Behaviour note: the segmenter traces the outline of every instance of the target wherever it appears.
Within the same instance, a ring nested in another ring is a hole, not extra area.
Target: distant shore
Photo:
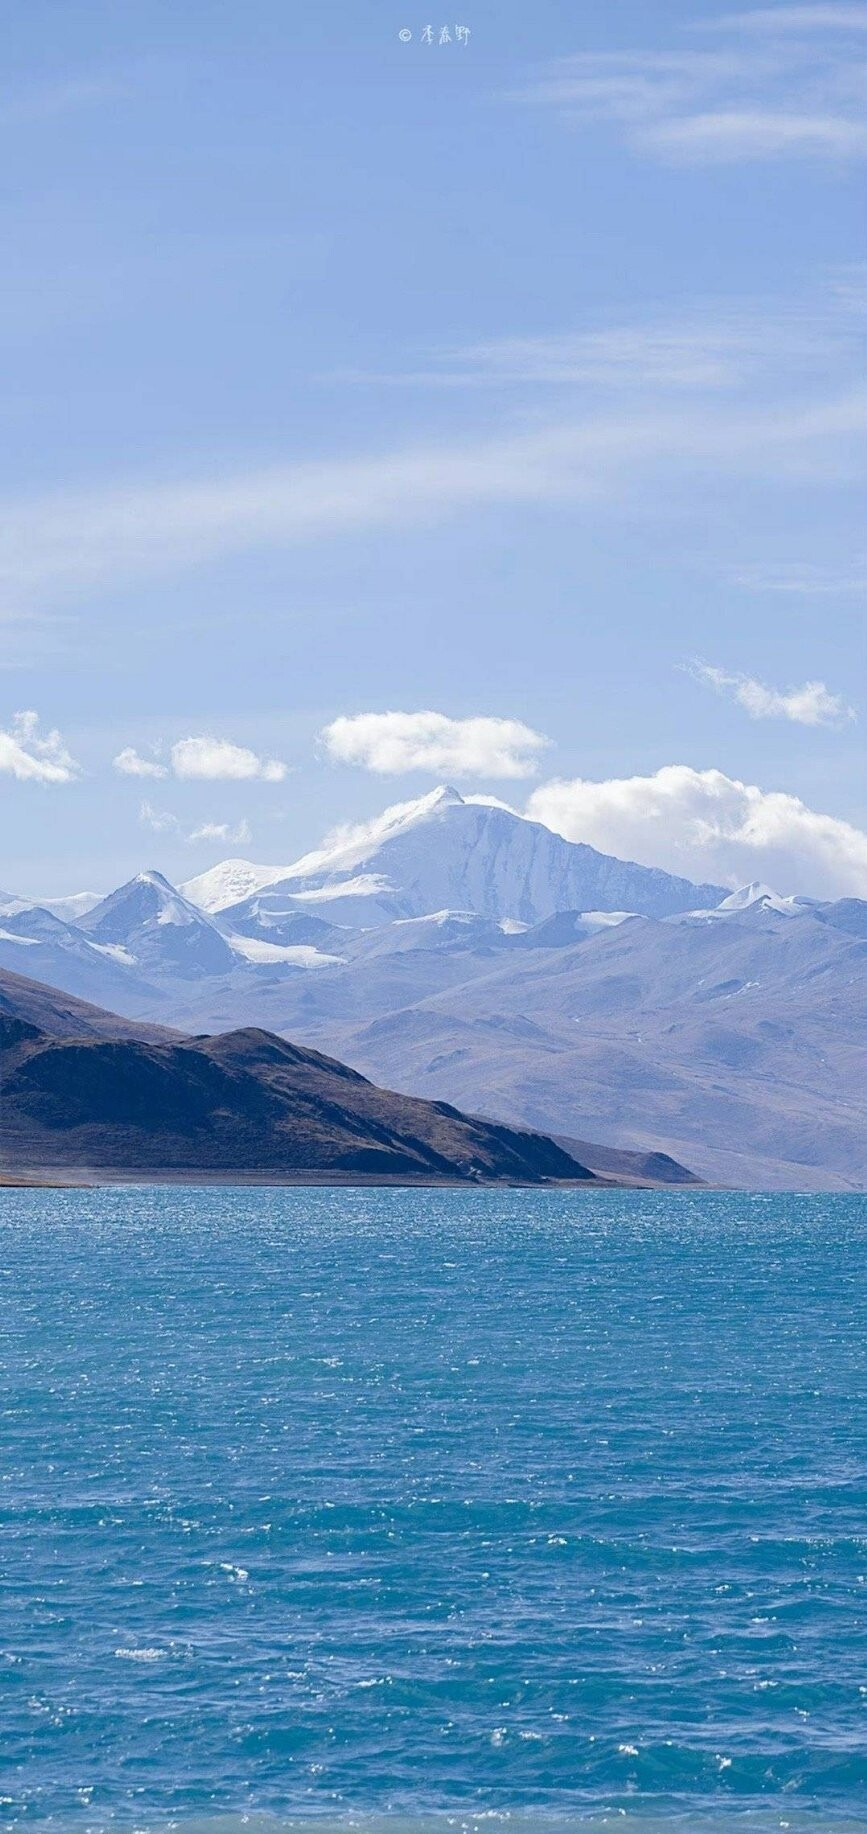
[[[377,1188],[413,1189],[438,1188],[464,1191],[517,1189],[542,1190],[600,1190],[626,1188],[641,1189],[663,1188],[648,1181],[632,1180],[614,1176],[551,1180],[535,1182],[503,1179],[465,1179],[430,1176],[393,1175],[314,1170],[280,1173],[243,1170],[169,1169],[136,1168],[46,1167],[23,1172],[0,1169],[0,1188],[37,1189],[75,1189],[136,1185],[273,1188],[292,1187]]]
[[[465,1191],[507,1189],[543,1190],[616,1188],[622,1181],[606,1178],[538,1181],[500,1180],[465,1180],[440,1177],[418,1177],[330,1173],[303,1171],[296,1174],[255,1174],[247,1172],[169,1171],[140,1170],[131,1168],[92,1171],[83,1168],[70,1171],[68,1175],[57,1173],[11,1176],[0,1173],[0,1188],[35,1189],[84,1189],[128,1185],[143,1186],[238,1187],[261,1188],[306,1187],[422,1189],[439,1188]]]

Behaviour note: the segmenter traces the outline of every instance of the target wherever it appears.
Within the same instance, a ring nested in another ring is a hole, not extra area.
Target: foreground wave
[[[10,1191],[3,1195],[0,1705],[4,1727],[0,1817],[7,1827],[146,1830],[148,1834],[418,1833],[635,1829],[635,1834],[867,1830],[867,1676],[863,1663],[867,1549],[865,1199],[793,1199],[702,1193],[195,1190]]]

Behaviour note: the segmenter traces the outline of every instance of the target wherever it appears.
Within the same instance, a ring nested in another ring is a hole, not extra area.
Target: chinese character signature
[[[444,26],[436,27],[427,23],[418,33],[419,42],[428,45],[447,45],[453,43],[467,45],[471,36],[471,30],[467,25]],[[399,41],[407,44],[413,41],[415,35],[412,29],[405,27],[398,31]]]

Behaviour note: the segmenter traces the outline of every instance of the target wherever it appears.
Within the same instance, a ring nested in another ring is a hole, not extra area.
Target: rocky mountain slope
[[[761,905],[717,919],[632,920],[578,944],[490,961],[488,971],[388,1007],[361,1018],[350,986],[341,1004],[340,974],[329,986],[328,1020],[308,1018],[304,1035],[324,1039],[371,1075],[387,1062],[391,1078],[430,1097],[448,1092],[450,1099],[553,1132],[643,1150],[661,1145],[710,1181],[780,1188],[866,1188],[867,1178],[867,906],[846,900],[792,917]]]
[[[554,1142],[542,1136],[467,1117],[446,1104],[432,1104],[378,1088],[342,1064],[254,1028],[203,1038],[111,1035],[112,1015],[102,1015],[102,1030],[88,1011],[74,1013],[50,990],[0,984],[0,1171],[58,1170],[297,1177],[397,1179],[402,1182],[592,1182],[592,1174]],[[14,1010],[16,1005],[61,1028],[78,1019],[90,1028],[80,1035],[54,1035]]]

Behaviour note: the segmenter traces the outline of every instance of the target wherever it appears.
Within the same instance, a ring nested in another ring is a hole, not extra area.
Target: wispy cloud
[[[668,765],[650,776],[598,781],[578,780],[544,783],[532,794],[526,813],[572,840],[587,842],[603,851],[703,880],[736,885],[760,878],[784,894],[799,893],[830,897],[867,896],[867,833],[849,823],[814,810],[795,796],[742,782],[716,770],[699,771],[685,765]]]
[[[140,805],[139,812],[139,820],[142,825],[155,833],[170,833],[179,834],[181,830],[181,825],[177,817],[170,812],[158,809],[145,799]]]
[[[56,729],[41,734],[38,715],[31,710],[15,713],[10,729],[0,730],[0,771],[10,774],[20,781],[46,784],[67,784],[79,774],[79,768]]]
[[[450,718],[439,712],[422,711],[413,713],[395,712],[360,714],[333,720],[320,735],[325,752],[335,762],[359,765],[380,775],[394,775],[423,770],[436,776],[491,779],[521,779],[536,774],[539,755],[550,741],[520,721],[493,717]]]
[[[863,103],[865,10],[855,6],[798,6],[722,16],[700,24],[727,41],[713,48],[580,54],[560,61],[526,96],[531,102],[555,108],[573,119],[614,124],[634,149],[672,162],[726,163],[791,156],[843,160],[867,155],[867,131]]]
[[[701,31],[723,31],[754,32],[762,36],[794,33],[799,35],[835,31],[860,33],[867,32],[867,7],[860,5],[817,4],[767,7],[726,14],[714,19],[695,21],[693,29]]]
[[[64,494],[3,506],[0,539],[0,597],[41,606],[105,586],[211,563],[237,552],[280,547],[378,528],[431,525],[485,505],[544,504],[614,500],[644,477],[656,492],[681,473],[819,484],[861,476],[852,442],[864,438],[864,408],[861,390],[843,389],[807,405],[738,403],[707,412],[704,402],[677,410],[652,402],[642,411],[629,402],[616,414],[599,413],[518,434],[510,431],[465,444],[397,450],[386,457],[292,465],[197,481]]]
[[[139,815],[140,823],[152,832],[159,834],[169,834],[189,844],[199,844],[211,842],[246,843],[252,839],[252,833],[245,818],[235,823],[220,821],[209,821],[187,830],[176,815],[169,811],[159,809],[146,800],[140,804]]]
[[[865,302],[863,276],[858,268],[835,270],[811,299],[771,298],[760,300],[712,297],[684,305],[676,316],[649,312],[603,326],[593,325],[533,335],[504,336],[423,353],[422,364],[388,373],[343,373],[339,379],[454,388],[490,388],[513,384],[579,388],[583,391],[629,391],[633,396],[708,391],[713,395],[760,383],[763,395],[808,374],[815,380],[858,368],[861,353]]]
[[[245,844],[251,841],[252,835],[249,825],[245,819],[233,825],[225,822],[208,822],[191,831],[187,838],[191,844],[217,841],[235,844]]]
[[[641,137],[646,148],[676,160],[728,163],[790,154],[841,158],[862,157],[867,153],[867,123],[837,115],[753,108],[749,109],[710,110],[689,116],[660,120],[647,125]]]
[[[837,726],[856,718],[855,710],[845,702],[841,696],[830,691],[824,682],[817,680],[784,690],[775,689],[748,675],[730,672],[700,661],[690,664],[690,671],[696,679],[731,697],[754,719],[782,719],[808,727]]]

